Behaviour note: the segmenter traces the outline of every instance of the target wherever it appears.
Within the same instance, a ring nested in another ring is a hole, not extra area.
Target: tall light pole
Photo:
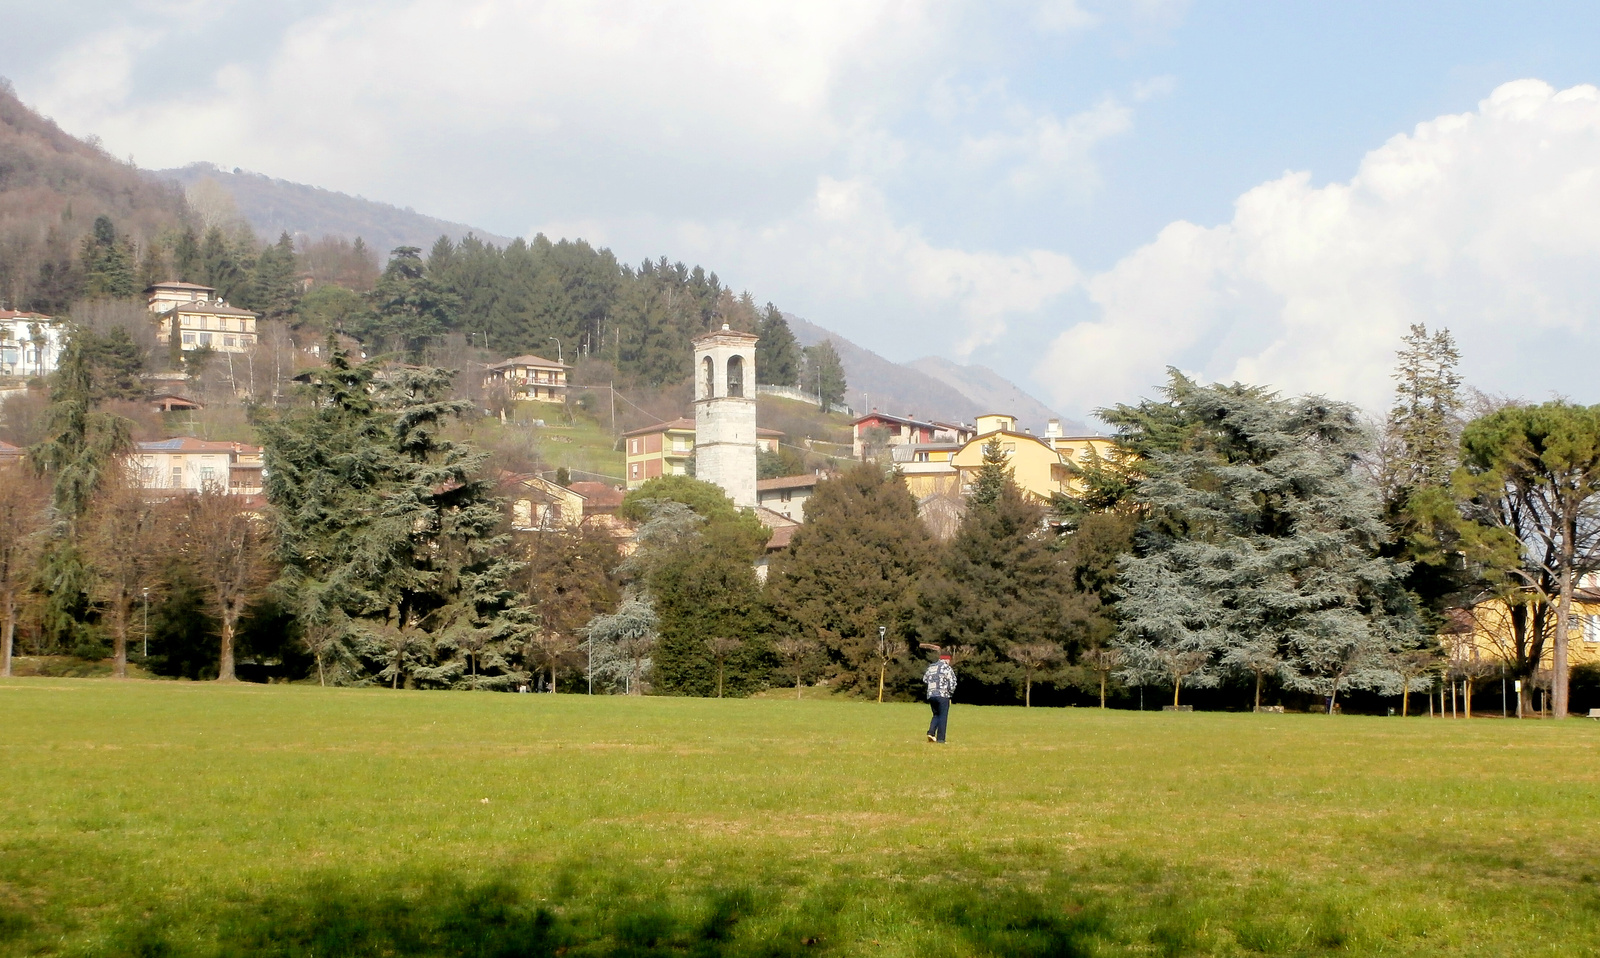
[[[562,357],[562,345],[561,340],[555,337],[547,337],[548,341],[555,341],[558,347],[558,362],[564,365],[564,361]]]

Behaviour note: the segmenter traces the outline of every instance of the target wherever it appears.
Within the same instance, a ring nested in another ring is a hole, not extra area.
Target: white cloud
[[[1477,384],[1539,398],[1557,392],[1600,402],[1592,367],[1600,348],[1600,90],[1585,85],[1558,92],[1543,81],[1527,80],[1502,85],[1472,113],[1439,117],[1367,154],[1351,181],[1314,187],[1307,173],[1286,174],[1239,197],[1232,221],[1209,229],[1178,221],[1085,286],[1100,315],[1062,332],[1034,374],[1065,411],[1080,411],[1149,394],[1171,364],[1210,379],[1247,381],[1350,399],[1377,411],[1388,405],[1394,350],[1410,322],[1450,327],[1463,347],[1465,374]]]

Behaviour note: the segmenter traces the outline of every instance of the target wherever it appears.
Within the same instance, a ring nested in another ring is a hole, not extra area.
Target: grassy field
[[[949,746],[923,743],[924,707],[823,701],[726,701],[404,692],[39,678],[0,682],[0,953],[18,955],[893,955],[1580,955],[1600,953],[1600,723],[1038,710],[955,707]]]

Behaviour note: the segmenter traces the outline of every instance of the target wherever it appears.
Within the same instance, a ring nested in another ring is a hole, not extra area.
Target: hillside
[[[269,240],[283,233],[315,239],[330,235],[352,241],[358,237],[383,256],[398,246],[414,246],[426,251],[441,234],[457,240],[469,233],[501,246],[511,241],[507,238],[381,202],[235,169],[231,173],[208,163],[194,163],[179,169],[159,171],[154,175],[187,188],[206,180],[213,181],[231,195],[238,210],[258,235]]]
[[[182,191],[108,155],[94,139],[78,140],[21,102],[9,84],[0,79],[0,306],[52,311],[62,307],[63,290],[70,287],[80,240],[99,215],[111,217],[118,231],[143,246],[182,222],[186,209]]]
[[[1029,428],[1042,432],[1046,420],[1059,417],[1047,407],[986,367],[964,366],[938,359],[937,374],[925,367],[931,365],[927,359],[908,364],[897,364],[831,331],[792,314],[784,314],[799,343],[809,346],[830,338],[841,356],[849,386],[846,401],[860,413],[874,408],[897,415],[970,422],[979,414],[998,411],[1015,412]],[[1070,433],[1088,431],[1081,423],[1063,419],[1063,428]]]

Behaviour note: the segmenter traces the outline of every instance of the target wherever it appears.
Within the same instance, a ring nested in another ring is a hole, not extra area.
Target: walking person
[[[928,667],[923,677],[927,690],[927,698],[933,713],[927,735],[927,742],[941,744],[945,743],[951,699],[958,681],[951,665],[951,653],[941,651],[937,661]]]

